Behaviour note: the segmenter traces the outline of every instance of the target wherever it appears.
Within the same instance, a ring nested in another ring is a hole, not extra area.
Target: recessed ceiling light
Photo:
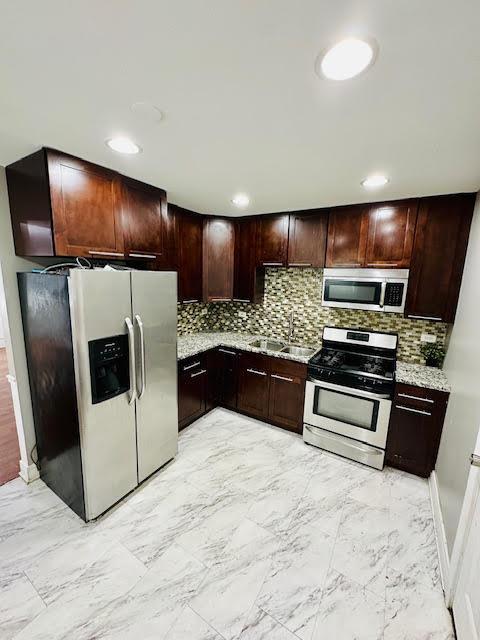
[[[357,38],[347,38],[337,43],[324,54],[322,54],[317,58],[316,65],[317,73],[322,74],[329,79],[340,81],[352,78],[360,74],[365,70],[373,63],[376,51],[376,47],[373,41],[368,42]]]
[[[246,194],[242,193],[237,193],[239,194],[234,195],[231,201],[236,206],[240,208],[244,208],[248,206],[250,202],[250,198]]]
[[[136,154],[140,152],[141,148],[135,143],[128,138],[119,136],[107,140],[106,143],[111,149],[117,152],[125,154]]]
[[[378,188],[383,186],[387,184],[389,180],[386,176],[379,174],[374,174],[364,179],[361,183],[364,188],[371,189]]]

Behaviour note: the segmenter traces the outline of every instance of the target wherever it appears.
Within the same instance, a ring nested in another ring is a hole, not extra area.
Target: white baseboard
[[[449,585],[450,563],[447,541],[440,503],[437,478],[436,472],[434,470],[430,476],[429,481],[430,497],[432,506],[435,532],[438,552],[442,585],[445,593]]]
[[[27,484],[32,482],[40,478],[39,472],[35,464],[26,465],[22,460],[20,463],[20,470],[19,475]]]

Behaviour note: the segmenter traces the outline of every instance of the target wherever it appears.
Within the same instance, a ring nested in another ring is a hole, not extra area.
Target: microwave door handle
[[[379,306],[382,308],[384,307],[385,297],[386,289],[386,285],[387,285],[386,281],[383,281],[381,284],[381,290]]]
[[[137,314],[135,317],[139,330],[140,340],[140,360],[141,382],[141,389],[138,395],[139,401],[143,396],[145,391],[146,385],[146,377],[145,354],[145,345],[144,326],[140,315]]]
[[[128,317],[125,318],[125,323],[127,327],[128,334],[129,352],[130,376],[130,386],[131,394],[128,403],[130,405],[135,401],[136,397],[136,372],[135,349],[134,328],[131,319]]]

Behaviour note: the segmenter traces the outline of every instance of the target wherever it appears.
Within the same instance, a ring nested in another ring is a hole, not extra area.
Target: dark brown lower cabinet
[[[240,356],[238,382],[238,395],[237,406],[239,410],[253,416],[260,418],[265,418],[267,413],[269,394],[269,357],[258,354],[242,353]]]
[[[301,434],[303,430],[303,421],[305,386],[307,369],[306,365],[286,360],[272,359],[271,367],[268,412],[268,420],[276,425]]]
[[[190,358],[179,363],[178,370],[178,411],[179,431],[189,424],[203,415],[206,412],[208,371],[206,365],[206,357],[203,353],[201,356]]]
[[[225,347],[219,347],[212,350],[207,353],[208,384],[207,405],[207,410],[215,407],[220,406],[233,410],[237,409],[237,387],[238,373],[237,368],[238,356],[238,352],[233,349]]]
[[[435,466],[449,394],[445,392],[397,383],[392,407],[386,451],[386,463],[402,470],[424,477],[428,477]]]

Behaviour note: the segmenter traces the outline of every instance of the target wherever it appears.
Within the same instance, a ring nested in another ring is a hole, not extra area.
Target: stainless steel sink
[[[315,353],[315,349],[304,347],[292,345],[288,345],[281,349],[281,352],[286,353],[297,356],[305,357],[313,355]]]
[[[249,343],[250,346],[266,350],[275,351],[282,351],[285,344],[274,340],[262,339],[257,339]]]

